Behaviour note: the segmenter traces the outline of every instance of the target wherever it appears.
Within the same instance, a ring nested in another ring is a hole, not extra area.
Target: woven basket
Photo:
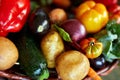
[[[22,70],[21,70],[19,65],[16,65],[14,66],[8,70],[4,71],[0,71],[0,80],[8,80],[6,79],[15,80],[32,80],[30,77],[26,76]],[[119,62],[119,60],[116,60],[112,63],[107,65],[107,66],[100,70],[96,71],[100,76],[105,76],[109,74],[112,70],[116,68]],[[50,68],[50,76],[48,80],[61,80],[59,76],[58,76],[56,71],[55,70],[51,70]],[[93,80],[91,78],[86,76],[84,79],[85,80]]]

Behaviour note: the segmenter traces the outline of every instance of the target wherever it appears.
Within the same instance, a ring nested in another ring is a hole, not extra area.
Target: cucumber
[[[48,79],[49,75],[49,69],[48,71],[46,60],[43,55],[39,48],[37,46],[34,39],[31,35],[32,34],[27,34],[29,33],[25,31],[26,29],[22,32],[21,31],[22,35],[19,35],[16,39],[15,43],[18,49],[19,53],[19,62],[26,74],[27,75],[31,77],[32,79],[33,80],[41,80]]]

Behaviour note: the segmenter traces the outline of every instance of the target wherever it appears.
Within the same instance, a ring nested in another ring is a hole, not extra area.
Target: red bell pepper
[[[0,36],[7,36],[9,32],[19,32],[22,28],[26,21],[28,15],[30,11],[30,0],[0,0]]]
[[[107,8],[109,13],[115,13],[119,11],[120,11],[120,5],[116,4],[111,6],[110,6]]]
[[[105,5],[106,7],[111,6],[114,4],[117,4],[118,2],[118,0],[93,0],[97,3],[101,3]]]
[[[109,7],[108,6],[109,18],[110,20],[114,20],[112,19],[116,20],[116,22],[120,24],[120,5],[116,4],[114,5],[113,5]]]
[[[106,6],[110,6],[114,4],[117,4],[118,0],[94,0],[95,2],[99,2],[104,4]]]

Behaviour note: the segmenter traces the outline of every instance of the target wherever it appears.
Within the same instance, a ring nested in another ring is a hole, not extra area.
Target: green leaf
[[[64,40],[68,42],[72,42],[72,41],[69,34],[63,29],[54,24],[53,27],[58,30],[58,31],[60,35],[63,39]]]
[[[120,24],[118,24],[114,21],[110,21],[110,23],[109,21],[106,27],[106,30],[109,31],[113,34],[118,34],[116,35],[120,36]]]
[[[107,24],[105,29],[94,35],[95,38],[99,41],[103,43],[103,53],[107,61],[111,61],[110,62],[114,60],[115,59],[120,59],[120,24],[118,24],[114,21],[109,21],[108,24]]]
[[[30,6],[31,4],[30,9],[31,7],[31,12],[35,11],[35,9],[36,9],[41,6],[36,2],[34,1],[30,1]]]
[[[45,6],[50,5],[52,2],[52,0],[38,0],[40,1],[40,5]]]

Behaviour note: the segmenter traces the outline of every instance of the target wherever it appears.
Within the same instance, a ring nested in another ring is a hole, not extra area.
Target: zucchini
[[[27,75],[31,77],[32,79],[33,80],[43,80],[48,78],[49,76],[49,70],[48,70],[46,61],[42,53],[38,47],[37,46],[34,39],[31,35],[32,34],[28,34],[28,32],[22,32],[21,31],[22,35],[20,35],[16,38],[17,40],[16,39],[15,43],[18,49],[19,53],[19,62],[26,74]]]

